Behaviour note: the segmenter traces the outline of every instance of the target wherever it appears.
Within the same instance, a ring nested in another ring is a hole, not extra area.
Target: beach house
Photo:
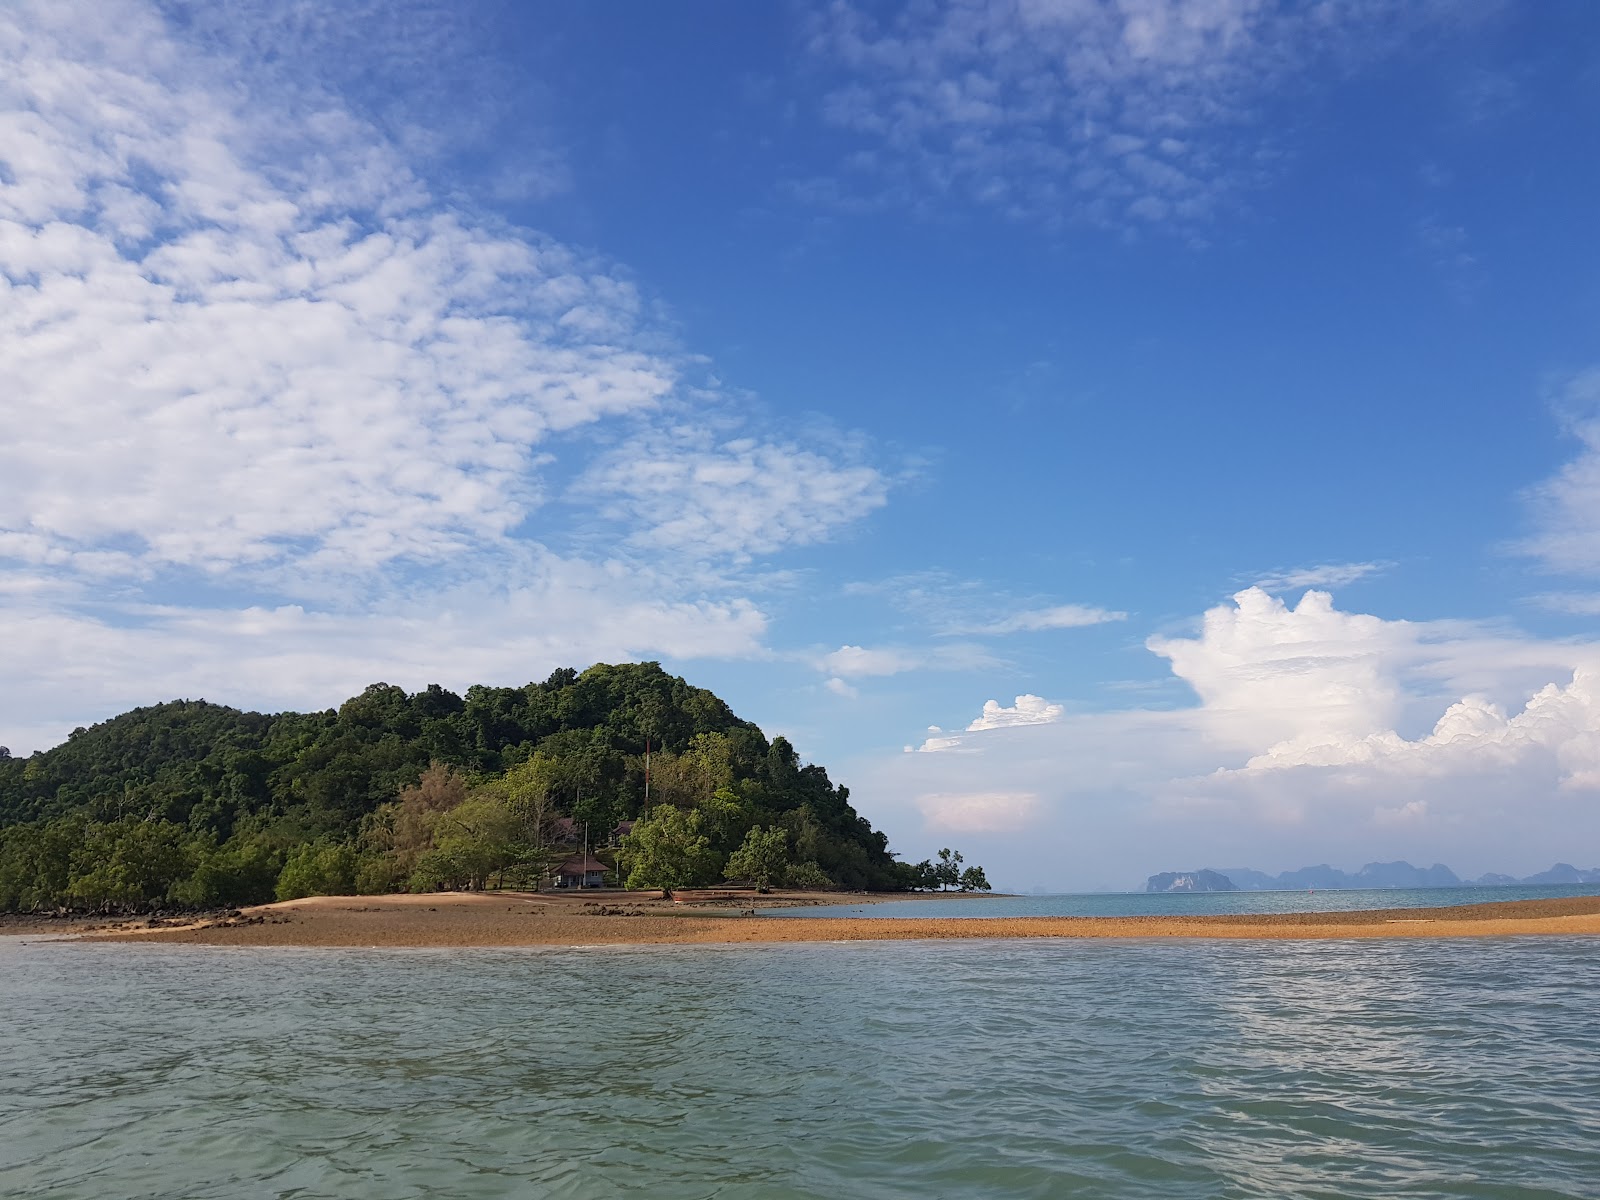
[[[555,869],[555,886],[559,888],[597,888],[605,886],[605,876],[609,869],[604,863],[591,856],[582,853],[572,855]]]

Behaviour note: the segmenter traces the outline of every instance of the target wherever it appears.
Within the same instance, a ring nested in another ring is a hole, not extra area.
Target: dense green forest
[[[474,686],[462,697],[435,685],[413,694],[382,682],[326,712],[259,714],[198,701],[177,701],[134,710],[72,735],[61,745],[20,760],[0,750],[0,910],[206,908],[322,894],[543,885],[559,862],[586,844],[608,868],[607,878],[631,887],[691,887],[734,877],[767,884],[885,890],[952,885],[987,889],[980,868],[958,873],[959,855],[916,865],[901,863],[820,765],[803,765],[785,738],[768,739],[713,694],[647,663],[558,670],[548,680],[518,688]]]

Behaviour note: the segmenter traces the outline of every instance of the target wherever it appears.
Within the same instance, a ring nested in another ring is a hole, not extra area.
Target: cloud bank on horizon
[[[562,665],[659,657],[828,765],[866,814],[914,858],[954,839],[1003,886],[1128,886],[1155,869],[1441,859],[1468,875],[1600,855],[1600,368],[1593,324],[1590,202],[1598,173],[1527,133],[1590,118],[1592,10],[1520,13],[1505,5],[1146,0],[828,6],[810,15],[730,8],[726,47],[670,24],[620,28],[596,14],[380,0],[317,13],[299,4],[22,0],[0,12],[0,537],[0,737],[23,753],[123,708],[183,695],[259,707],[325,708],[373,681],[518,684]],[[702,92],[650,74],[698,56]]]
[[[1463,622],[1413,623],[1339,611],[1328,592],[1307,590],[1294,606],[1253,586],[1205,613],[1193,637],[1152,636],[1146,643],[1196,695],[1192,708],[1074,713],[1034,695],[1019,696],[1011,709],[992,700],[962,733],[937,731],[885,770],[878,786],[904,795],[936,828],[949,833],[1010,835],[1020,810],[1053,835],[1063,868],[1105,886],[1136,884],[1143,861],[1180,868],[1250,865],[1264,856],[1279,870],[1331,857],[1443,859],[1473,875],[1507,864],[1531,874],[1566,839],[1600,839],[1600,642],[1545,642]]]

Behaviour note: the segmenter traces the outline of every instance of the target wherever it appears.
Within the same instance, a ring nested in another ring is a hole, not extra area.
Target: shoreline
[[[232,915],[186,920],[109,922],[75,929],[34,930],[66,941],[253,946],[443,948],[542,946],[759,944],[865,941],[1012,939],[1188,939],[1277,940],[1600,935],[1600,896],[1494,902],[1457,907],[1213,916],[895,918],[873,917],[778,919],[755,915],[760,908],[818,902],[812,896],[791,894],[741,898],[732,908],[723,901],[676,902],[624,893],[567,896],[504,892],[311,898],[249,908]],[[883,902],[922,897],[883,894],[851,897],[846,903]]]

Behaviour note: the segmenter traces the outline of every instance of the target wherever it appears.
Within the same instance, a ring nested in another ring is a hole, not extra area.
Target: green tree
[[[990,892],[991,887],[981,866],[974,865],[966,868],[959,877],[958,885],[960,890],[964,892],[977,891]]]
[[[960,869],[964,859],[961,853],[945,847],[938,852],[938,863],[933,867],[940,890],[959,885]]]
[[[195,864],[191,873],[171,886],[168,897],[176,904],[197,909],[256,904],[272,900],[283,861],[283,855],[263,837],[236,838],[219,848],[204,838],[196,843]]]
[[[764,890],[784,881],[789,869],[788,846],[788,835],[783,829],[775,827],[769,830],[756,825],[748,831],[743,842],[728,858],[724,871],[725,879],[748,879]]]
[[[785,875],[785,884],[792,888],[811,890],[831,890],[836,884],[815,861],[806,861],[800,863],[790,864]]]
[[[471,797],[442,816],[437,827],[431,870],[425,867],[424,874],[433,879],[442,873],[454,877],[453,882],[473,890],[483,890],[507,868],[527,859],[535,849],[526,839],[527,824],[502,798],[491,794],[479,794]]]
[[[399,887],[411,878],[421,859],[435,848],[435,830],[444,816],[467,801],[468,787],[465,778],[449,766],[435,761],[422,773],[417,783],[401,788],[397,800],[381,807],[363,821],[361,839],[364,852],[356,869],[355,884],[362,894],[382,893]]]
[[[530,758],[511,767],[502,778],[487,785],[487,789],[503,797],[508,810],[523,823],[525,840],[536,850],[542,850],[550,842],[555,823],[560,815],[557,805],[557,796],[574,787],[573,777],[578,773],[578,763],[536,751]]]
[[[626,873],[625,886],[630,889],[675,889],[704,885],[718,878],[719,859],[703,831],[703,818],[699,812],[661,804],[636,823],[631,833],[623,839],[619,857],[620,865]]]
[[[283,901],[312,896],[355,894],[355,878],[358,862],[355,848],[348,843],[322,840],[303,844],[290,854],[277,881],[275,892],[277,900]]]
[[[168,821],[127,820],[87,826],[83,842],[74,852],[68,897],[73,903],[91,907],[144,907],[164,902],[172,885],[187,875],[191,867],[188,840],[182,827]]]
[[[711,795],[700,800],[694,807],[701,817],[703,830],[713,849],[720,854],[727,854],[736,848],[751,825],[752,816],[750,806],[730,788],[720,788]]]

